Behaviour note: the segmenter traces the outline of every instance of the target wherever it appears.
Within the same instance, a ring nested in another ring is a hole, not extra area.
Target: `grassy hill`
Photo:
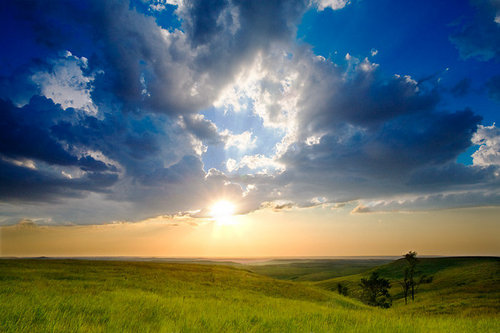
[[[246,268],[256,273],[279,279],[297,281],[319,281],[342,276],[351,275],[363,272],[370,268],[385,264],[394,261],[389,259],[308,259],[290,260],[280,259],[266,262],[256,265],[246,265]]]
[[[356,300],[338,295],[330,291],[327,284],[336,282],[329,280],[317,284],[283,281],[256,274],[247,270],[224,265],[207,265],[178,263],[129,262],[67,260],[0,260],[0,331],[5,332],[109,332],[328,332],[499,332],[498,308],[485,305],[490,310],[483,313],[474,311],[464,316],[462,312],[430,313],[426,311],[415,311],[409,315],[402,307],[386,310],[368,307]],[[440,277],[444,282],[448,275],[444,275]]]
[[[373,271],[377,271],[381,277],[388,278],[391,282],[390,294],[394,297],[394,307],[403,306],[406,311],[432,313],[446,313],[451,314],[456,313],[469,314],[500,313],[500,258],[476,257],[457,257],[453,258],[420,258],[417,267],[417,276],[423,274],[434,276],[433,283],[421,285],[416,295],[416,301],[404,307],[402,290],[397,281],[402,279],[406,263],[403,259],[368,270],[362,273],[320,281],[313,284],[326,290],[336,290],[338,282],[348,287],[350,296],[361,299],[361,291],[359,284],[361,278],[369,276]]]

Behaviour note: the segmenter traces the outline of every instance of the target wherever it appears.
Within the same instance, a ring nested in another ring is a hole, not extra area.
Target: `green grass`
[[[342,276],[351,275],[366,271],[368,269],[391,262],[393,260],[385,259],[304,259],[300,260],[275,260],[257,265],[246,265],[247,268],[256,273],[278,279],[298,281],[319,281]]]
[[[421,285],[416,294],[416,300],[405,307],[403,303],[402,289],[397,281],[402,278],[404,268],[406,264],[404,260],[400,259],[392,263],[376,267],[359,274],[335,278],[317,282],[313,284],[323,289],[334,291],[339,283],[348,287],[350,297],[361,298],[361,290],[358,283],[362,277],[367,277],[372,271],[376,271],[383,277],[391,281],[390,293],[393,297],[395,307],[402,307],[411,313],[423,313],[462,314],[466,315],[477,314],[500,314],[500,258],[476,257],[464,257],[462,258],[420,258],[417,267],[417,276],[423,274],[434,276],[433,283]]]
[[[402,304],[388,310],[368,307],[356,300],[338,295],[322,285],[278,280],[226,265],[208,265],[177,263],[131,262],[69,260],[0,260],[0,331],[5,332],[340,332],[500,332],[498,305],[490,302],[491,298],[453,298],[457,302],[465,302],[471,306],[480,305],[484,311],[458,311],[453,305],[450,311],[430,311],[413,306],[411,314]],[[461,270],[460,266],[451,265],[436,282],[436,290],[455,277],[453,269]],[[494,280],[499,275],[489,267],[482,267],[483,272],[489,272]],[[476,296],[481,282],[471,293]],[[445,307],[449,307],[449,303],[440,303]],[[491,291],[488,283],[485,288]],[[494,291],[498,293],[498,284]]]

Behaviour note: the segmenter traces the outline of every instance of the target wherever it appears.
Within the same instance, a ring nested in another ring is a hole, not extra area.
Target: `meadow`
[[[5,332],[500,332],[500,262],[498,258],[437,258],[421,260],[420,269],[434,275],[434,282],[422,287],[413,303],[405,306],[395,283],[391,289],[394,299],[392,309],[381,309],[367,306],[357,299],[359,278],[375,270],[395,281],[400,277],[401,261],[375,265],[369,262],[363,269],[353,263],[349,270],[349,262],[271,262],[266,272],[265,265],[255,265],[79,260],[2,259],[0,263],[0,331]],[[349,285],[349,296],[341,296],[335,291],[338,281]],[[318,280],[325,264],[331,268],[325,280]],[[275,276],[280,263],[280,280],[266,275]],[[343,272],[352,274],[327,278]]]

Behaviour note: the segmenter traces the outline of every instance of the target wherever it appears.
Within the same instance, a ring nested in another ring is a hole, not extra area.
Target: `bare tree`
[[[408,280],[411,291],[412,301],[414,301],[415,287],[415,283],[414,279],[415,269],[418,262],[417,255],[418,254],[414,251],[409,251],[408,253],[404,255],[404,257],[408,264],[408,267],[404,270],[408,272]]]
[[[407,304],[408,295],[411,290],[411,296],[413,302],[415,298],[415,293],[418,289],[421,284],[431,283],[434,277],[423,275],[417,280],[415,280],[416,268],[419,261],[417,258],[417,252],[413,251],[409,251],[408,253],[403,256],[407,263],[407,267],[405,267],[404,272],[404,277],[402,281],[398,281],[402,287],[403,291],[403,295],[405,299],[405,304]]]
[[[402,281],[398,281],[398,282],[401,286],[403,290],[403,294],[405,301],[405,306],[407,303],[408,295],[411,285],[411,283],[409,277],[409,270],[407,266],[404,271],[404,278]]]

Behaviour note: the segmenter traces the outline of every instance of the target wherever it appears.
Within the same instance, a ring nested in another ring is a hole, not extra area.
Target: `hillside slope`
[[[230,266],[169,263],[94,261],[73,260],[0,260],[0,332],[109,332],[331,332],[499,332],[500,325],[495,313],[475,314],[471,316],[411,314],[392,309],[386,311],[366,306],[357,301],[307,283],[299,283],[277,280]]]
[[[490,257],[459,257],[455,258],[420,258],[417,267],[417,276],[424,274],[434,277],[433,282],[429,284],[420,285],[415,301],[404,309],[411,312],[479,314],[490,313],[500,314],[500,258]],[[404,306],[402,289],[398,282],[403,277],[403,273],[406,262],[402,258],[392,263],[373,268],[362,273],[358,274],[330,279],[314,283],[317,287],[333,291],[337,289],[338,282],[348,287],[350,297],[361,298],[361,291],[359,284],[361,278],[367,277],[374,271],[378,272],[380,276],[388,279],[392,282],[390,292],[393,297],[395,307]]]
[[[297,281],[319,281],[331,278],[361,273],[368,269],[394,261],[390,259],[292,259],[288,260],[280,259],[274,260],[257,265],[245,265],[246,268],[256,273],[278,279]]]

